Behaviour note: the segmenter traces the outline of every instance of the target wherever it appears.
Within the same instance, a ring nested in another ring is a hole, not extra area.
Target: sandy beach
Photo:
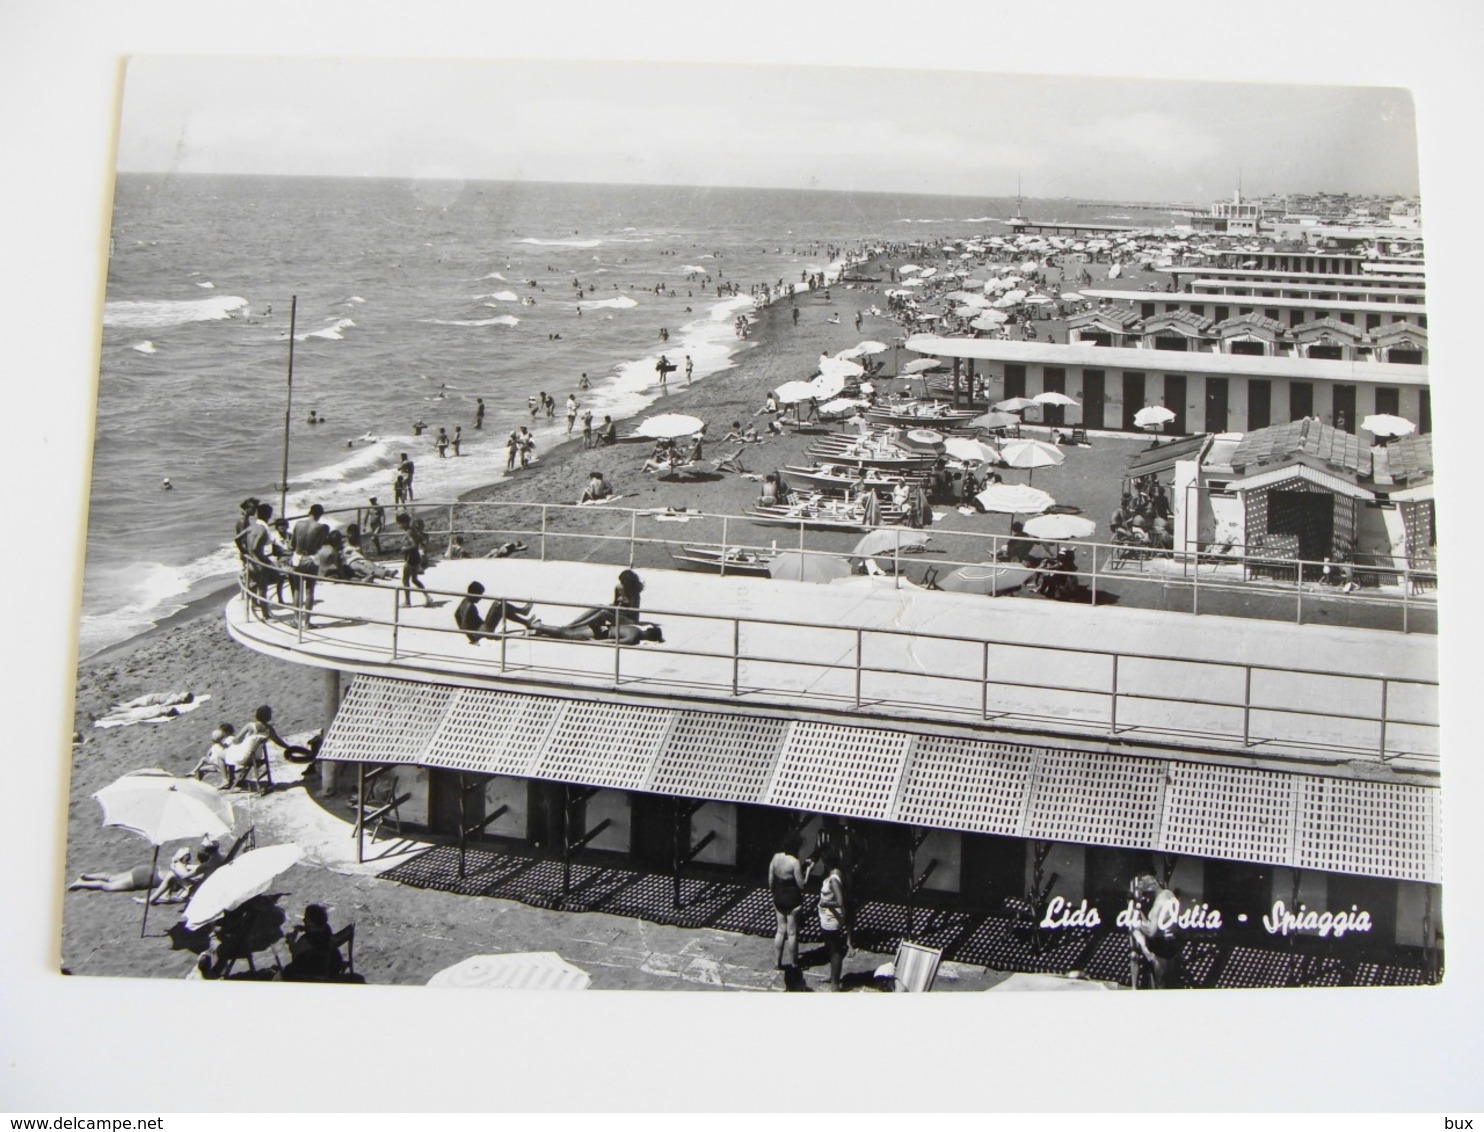
[[[284,736],[304,735],[326,725],[323,678],[317,671],[266,657],[231,641],[222,618],[227,590],[182,611],[154,629],[80,663],[74,709],[75,742],[70,783],[65,871],[57,874],[58,889],[82,872],[123,870],[148,861],[148,846],[136,835],[102,825],[93,793],[133,769],[155,767],[180,775],[194,767],[218,721],[246,722],[261,703],[273,706],[276,726]],[[493,906],[509,902],[467,898],[374,880],[367,869],[333,870],[300,863],[282,878],[283,907],[295,917],[305,901],[325,903],[334,923],[357,922],[357,968],[371,983],[416,983],[474,950],[469,940],[486,935]],[[721,442],[733,419],[751,423],[770,388],[812,375],[819,354],[836,352],[868,337],[889,341],[899,333],[895,323],[867,310],[881,296],[858,287],[834,286],[828,301],[819,293],[799,297],[800,322],[792,324],[787,302],[759,310],[751,340],[732,369],[688,387],[679,373],[653,411],[685,412],[705,418],[714,437],[706,456],[714,458],[738,447]],[[579,438],[551,449],[532,467],[464,498],[577,502],[591,470],[600,470],[624,497],[620,505],[743,514],[756,502],[758,482],[735,474],[705,475],[693,480],[656,480],[638,470],[650,446],[633,442],[585,452]],[[121,893],[67,892],[63,908],[62,966],[79,974],[182,977],[194,958],[158,934],[177,918],[169,906],[151,914],[150,937],[139,939],[140,906]],[[99,729],[92,722],[111,705],[145,693],[180,690],[211,698],[198,709],[162,724]],[[801,460],[816,434],[792,432],[744,447],[743,466],[759,472]],[[607,517],[600,508],[571,513],[568,529],[600,528]],[[747,938],[760,971],[771,967],[770,940]],[[704,988],[712,984],[658,976],[648,985]],[[866,311],[860,333],[852,325],[857,309]],[[632,979],[616,976],[607,985],[635,985]],[[633,422],[620,422],[620,436],[631,431]],[[837,326],[824,321],[838,312]],[[509,940],[499,950],[518,949]]]

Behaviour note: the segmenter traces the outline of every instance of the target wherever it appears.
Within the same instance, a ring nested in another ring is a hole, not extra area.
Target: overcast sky
[[[1025,195],[1206,201],[1241,188],[1252,194],[1325,190],[1408,195],[1418,192],[1415,110],[1406,90],[1382,88],[1150,81],[865,69],[693,64],[395,61],[363,59],[252,59],[140,56],[128,63],[119,140],[119,168],[131,171],[238,172],[735,185],[1010,196],[1020,180]]]

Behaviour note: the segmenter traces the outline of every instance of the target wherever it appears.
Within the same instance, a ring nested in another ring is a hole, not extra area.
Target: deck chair
[[[1070,433],[1070,442],[1075,445],[1090,446],[1090,444],[1085,427],[1079,425],[1077,426],[1072,426]]]
[[[926,992],[931,990],[942,959],[942,950],[904,941],[899,944],[893,964],[893,990],[897,992]]]
[[[399,838],[402,834],[399,809],[401,803],[410,799],[411,793],[397,794],[397,774],[389,773],[367,786],[362,810],[363,828],[369,831],[372,842],[376,841],[383,824],[388,820],[392,821]],[[353,811],[357,806],[357,799],[353,797],[346,801]]]
[[[745,448],[739,447],[733,452],[716,459],[709,461],[716,472],[728,471],[746,475],[746,470],[741,463],[741,457]]]

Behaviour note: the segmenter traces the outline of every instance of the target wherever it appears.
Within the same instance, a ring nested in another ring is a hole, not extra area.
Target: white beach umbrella
[[[923,372],[944,367],[944,363],[938,358],[919,358],[902,367],[900,372],[912,374]]]
[[[1060,466],[1066,460],[1063,451],[1055,446],[1037,440],[1023,439],[1007,441],[1001,446],[1000,455],[1003,462],[1010,467],[1028,470],[1033,478],[1034,468]]]
[[[427,986],[466,989],[494,989],[568,991],[587,990],[591,984],[591,975],[552,952],[515,953],[474,955],[436,973],[428,980]]]
[[[1026,522],[1024,529],[1027,534],[1052,541],[1058,541],[1084,538],[1091,535],[1096,529],[1096,522],[1083,516],[1064,514],[1043,515],[1034,517]]]
[[[939,589],[950,592],[969,593],[991,596],[1017,589],[1033,576],[1033,571],[1015,563],[991,563],[960,566],[938,581]]]
[[[1176,414],[1164,406],[1149,406],[1139,410],[1134,417],[1134,424],[1140,428],[1148,428],[1161,427],[1165,424],[1175,419]]]
[[[905,264],[898,268],[899,274],[904,274],[916,272],[920,272],[922,270],[920,266],[913,264]]]
[[[1033,400],[1040,404],[1062,406],[1075,406],[1079,404],[1075,399],[1061,392],[1055,391],[1046,391],[1035,396]]]
[[[1028,485],[1012,483],[990,484],[975,497],[987,511],[1012,514],[1038,514],[1055,505],[1055,499],[1047,493]]]
[[[218,791],[193,778],[176,778],[160,768],[130,772],[93,795],[103,809],[103,824],[129,830],[142,836],[154,846],[150,868],[151,885],[158,866],[160,846],[170,841],[207,836],[222,837],[230,833],[235,817],[230,802]],[[141,922],[141,938],[146,930],[150,905],[147,890]]]
[[[821,355],[818,362],[817,367],[820,376],[838,376],[843,380],[860,376],[864,374],[864,367],[853,360],[841,358],[837,358]]]
[[[993,410],[973,419],[969,424],[973,427],[994,430],[1007,428],[1019,424],[1019,418],[1011,413]]]
[[[892,553],[899,548],[925,545],[931,538],[925,533],[907,528],[894,527],[874,529],[862,537],[851,551],[851,557],[872,557]]]
[[[215,871],[203,881],[186,905],[185,920],[187,929],[195,930],[221,915],[264,893],[278,876],[300,860],[303,851],[295,844],[279,844],[249,851]]]
[[[1081,293],[1074,291],[1068,291],[1060,293],[1060,298],[1064,301],[1083,301],[1084,297]]]
[[[1038,404],[1034,400],[1021,396],[1005,399],[993,405],[994,410],[1011,413],[1019,413]]]
[[[1417,426],[1409,420],[1390,414],[1376,414],[1365,417],[1360,424],[1361,429],[1379,437],[1399,437],[1409,435],[1416,431]]]
[[[1033,260],[1027,260],[1019,266],[1022,273],[1027,273],[1034,271],[1037,266],[1037,261]]]
[[[869,402],[860,398],[836,398],[819,405],[819,411],[821,415],[830,416],[843,413],[857,408],[866,406]]]
[[[925,285],[925,280],[919,277],[916,277],[902,281],[901,286],[907,288],[919,287]]]
[[[1024,300],[1027,305],[1047,305],[1052,304],[1056,301],[1049,296],[1042,294],[1030,294]]]
[[[996,449],[970,437],[951,436],[944,439],[944,450],[947,455],[966,462],[983,463],[999,463],[1000,455]]]
[[[848,577],[852,571],[847,559],[837,555],[784,551],[769,560],[768,569],[770,578],[826,584],[836,578]]]
[[[671,439],[696,433],[703,427],[704,423],[700,418],[686,414],[668,413],[649,418],[636,429],[636,435],[658,439]]]
[[[919,278],[926,279],[933,277],[938,273],[938,269],[935,267],[928,267],[922,269],[919,274]]]
[[[818,397],[818,391],[811,382],[801,381],[792,381],[783,384],[774,391],[777,398],[781,404],[792,404]]]

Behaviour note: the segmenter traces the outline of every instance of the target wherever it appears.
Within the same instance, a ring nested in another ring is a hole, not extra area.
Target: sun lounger
[[[727,471],[743,474],[747,471],[741,466],[741,457],[744,449],[740,447],[733,452],[719,458],[710,461],[714,470],[718,472]]]

